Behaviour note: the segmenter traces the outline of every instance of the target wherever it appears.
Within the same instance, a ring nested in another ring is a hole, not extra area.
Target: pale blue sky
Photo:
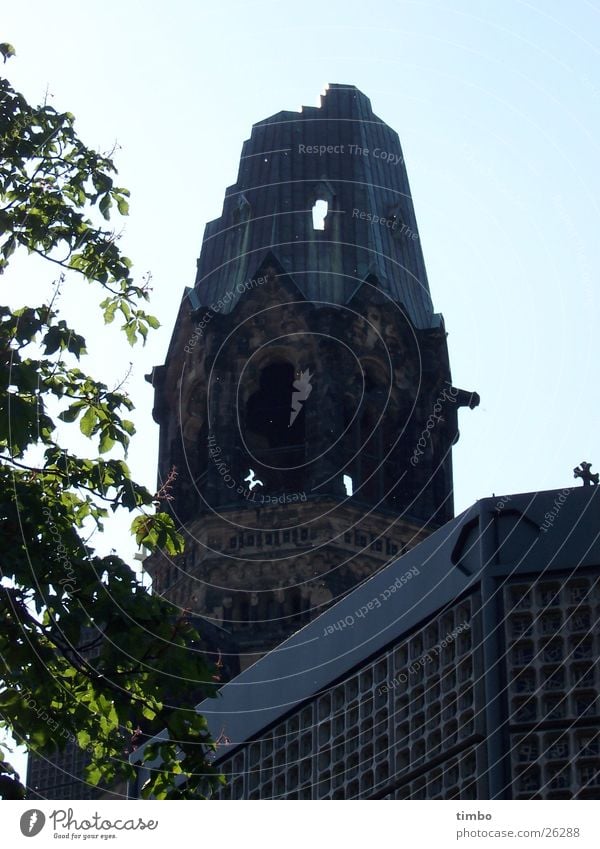
[[[157,430],[150,418],[152,395],[142,375],[163,360],[183,287],[192,285],[205,222],[219,215],[226,186],[235,181],[241,146],[252,124],[278,111],[314,104],[328,81],[357,85],[371,100],[376,114],[398,131],[403,146],[434,304],[445,315],[455,385],[481,393],[481,407],[461,412],[461,439],[454,453],[456,511],[486,495],[570,486],[573,467],[586,458],[600,468],[600,423],[598,335],[600,72],[600,4],[582,0],[508,0],[432,2],[333,0],[329,2],[172,2],[165,4],[104,0],[103,4],[31,1],[4,6],[2,40],[13,42],[18,54],[3,70],[30,99],[42,99],[47,87],[55,106],[75,112],[80,136],[104,150],[117,141],[120,182],[132,190],[131,212],[121,243],[140,273],[151,268],[155,282],[153,310],[164,323],[141,354],[137,351],[128,387],[136,403],[139,438],[130,459],[137,477],[154,486]],[[89,317],[87,297],[74,309],[64,295],[64,312],[86,327],[96,369],[121,377],[131,356],[127,346]],[[2,279],[15,303],[53,275],[27,259]]]

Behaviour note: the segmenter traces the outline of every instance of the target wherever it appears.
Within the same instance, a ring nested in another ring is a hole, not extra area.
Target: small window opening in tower
[[[328,202],[324,200],[317,200],[312,209],[313,230],[325,231],[325,221],[328,211]]]
[[[344,474],[343,477],[343,484],[346,490],[346,496],[353,496],[353,480],[350,475]]]

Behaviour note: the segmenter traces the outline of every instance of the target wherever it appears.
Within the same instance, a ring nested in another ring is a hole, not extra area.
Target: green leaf
[[[84,405],[84,402],[77,402],[59,414],[58,418],[64,422],[69,423],[74,422],[79,416]]]
[[[142,711],[142,716],[147,719],[152,720],[156,719],[156,711],[146,706],[145,706]]]
[[[103,316],[106,324],[109,324],[113,322],[118,304],[115,302],[111,302],[104,310]]]
[[[87,780],[91,785],[97,786],[102,779],[102,772],[99,767],[91,765],[86,767],[85,774]]]
[[[78,744],[82,748],[87,748],[91,742],[91,738],[90,734],[86,731],[79,731],[76,736]]]
[[[110,209],[112,206],[112,200],[109,192],[105,193],[100,201],[99,206],[100,211],[104,218],[108,220],[110,217]]]
[[[16,55],[14,47],[8,43],[4,42],[0,44],[0,52],[4,59],[5,64],[8,59]]]
[[[116,440],[109,435],[105,430],[102,434],[100,440],[99,449],[100,453],[105,453],[109,451],[114,447]]]
[[[119,197],[117,200],[117,205],[119,213],[124,216],[129,214],[129,205],[127,201],[124,197]]]
[[[127,323],[125,326],[125,331],[127,339],[130,345],[133,346],[136,344],[137,340],[136,328],[134,323]]]
[[[97,420],[97,415],[95,409],[92,407],[88,407],[80,422],[80,429],[83,434],[88,437],[91,437],[95,425]]]
[[[2,253],[7,260],[14,252],[17,245],[17,241],[15,237],[11,236],[6,241],[2,248]]]

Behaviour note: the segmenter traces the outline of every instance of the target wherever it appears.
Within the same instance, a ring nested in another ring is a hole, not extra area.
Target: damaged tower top
[[[226,190],[222,216],[206,226],[193,297],[198,306],[210,306],[227,297],[221,312],[229,313],[242,294],[241,285],[252,278],[266,251],[272,251],[303,297],[319,306],[348,304],[366,279],[371,281],[394,302],[402,304],[411,322],[420,329],[440,326],[440,317],[434,314],[399,135],[373,114],[369,99],[353,86],[330,84],[318,107],[303,107],[301,112],[283,111],[256,124],[243,146],[237,183]]]

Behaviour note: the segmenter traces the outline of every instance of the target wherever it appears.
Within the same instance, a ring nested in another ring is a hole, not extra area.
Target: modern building
[[[483,499],[370,579],[222,688],[220,697],[198,705],[222,743],[216,761],[229,780],[220,798],[247,799],[600,799],[600,720],[598,659],[600,651],[600,487],[586,487]],[[136,797],[146,777],[142,768],[131,794]]]

